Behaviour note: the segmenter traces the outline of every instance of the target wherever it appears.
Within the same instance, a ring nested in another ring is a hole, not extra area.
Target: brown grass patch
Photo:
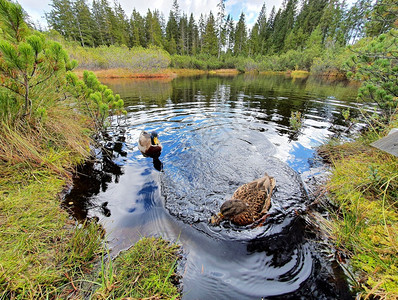
[[[168,70],[163,70],[159,72],[137,72],[132,70],[121,68],[116,68],[112,69],[108,69],[96,70],[91,71],[96,75],[97,78],[144,78],[142,79],[151,78],[163,78],[174,77],[175,75],[171,70],[167,69]],[[82,79],[84,70],[79,69],[74,71],[76,75]]]

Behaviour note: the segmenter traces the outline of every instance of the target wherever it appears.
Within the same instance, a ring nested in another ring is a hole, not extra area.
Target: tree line
[[[112,7],[107,0],[93,0],[91,7],[86,0],[52,0],[51,5],[52,9],[46,16],[49,27],[57,31],[68,41],[77,41],[84,47],[95,47],[103,45],[125,45],[129,47],[141,47],[148,48],[152,46],[160,47],[171,54],[192,55],[204,53],[219,57],[224,53],[254,57],[258,55],[271,55],[285,53],[290,50],[303,50],[316,44],[326,49],[345,46],[354,42],[365,36],[376,36],[391,29],[395,20],[394,15],[387,14],[391,7],[397,7],[396,0],[359,0],[349,8],[345,0],[285,0],[279,9],[272,7],[269,15],[264,4],[252,28],[248,28],[245,15],[242,11],[237,22],[225,11],[225,0],[219,0],[216,13],[210,12],[198,17],[181,11],[177,0],[173,1],[172,7],[167,18],[157,9],[147,11],[146,15],[142,15],[134,9],[129,18],[117,0]],[[374,9],[383,6],[387,12],[383,21],[372,20]]]

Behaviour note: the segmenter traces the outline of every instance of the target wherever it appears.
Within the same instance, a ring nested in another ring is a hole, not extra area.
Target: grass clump
[[[93,224],[83,228],[74,228],[74,223],[69,220],[67,213],[60,208],[59,203],[55,200],[66,181],[50,170],[41,169],[29,170],[25,169],[23,173],[14,172],[11,177],[2,177],[0,184],[0,238],[2,242],[0,246],[0,299],[41,299],[69,293],[71,280],[77,276],[85,266],[91,262],[101,251],[101,240],[98,234],[97,225]]]
[[[153,238],[143,238],[128,250],[123,252],[113,261],[108,262],[106,267],[104,261],[100,274],[101,287],[97,290],[93,296],[98,299],[114,299],[127,298],[140,299],[144,298],[159,299],[179,299],[179,292],[174,282],[176,277],[175,270],[178,257],[179,248],[176,244],[172,244],[160,238]]]
[[[329,158],[333,163],[333,173],[328,186],[332,202],[336,205],[337,209],[333,212],[334,218],[329,222],[330,230],[330,235],[336,246],[347,254],[350,259],[350,263],[355,274],[354,286],[362,297],[366,298],[371,296],[383,299],[396,299],[398,295],[398,164],[398,158],[369,146],[368,142],[375,138],[368,135],[352,143],[346,143],[342,145],[326,146],[321,149],[322,155],[328,154]]]

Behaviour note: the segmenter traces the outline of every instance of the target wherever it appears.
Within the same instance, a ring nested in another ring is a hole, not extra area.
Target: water
[[[65,204],[78,219],[97,216],[105,228],[113,256],[131,246],[143,236],[160,236],[183,245],[184,258],[178,269],[182,277],[183,299],[298,299],[339,299],[350,298],[347,285],[341,278],[341,271],[326,260],[319,252],[316,243],[307,238],[304,221],[300,216],[306,209],[311,200],[308,194],[308,182],[326,170],[316,158],[314,148],[333,135],[344,136],[348,125],[341,115],[342,110],[350,108],[352,118],[358,116],[358,108],[355,103],[356,87],[343,83],[323,83],[313,79],[294,79],[281,76],[209,76],[168,80],[112,80],[102,81],[124,98],[128,113],[127,118],[113,119],[104,143],[113,156],[85,166],[74,181],[74,187],[65,199]],[[238,227],[225,222],[218,226],[210,226],[208,220],[233,193],[238,186],[262,176],[266,172],[277,179],[268,219],[263,227]],[[143,157],[137,147],[138,136],[143,129],[148,131],[157,130],[164,149],[158,161]],[[290,129],[289,120],[292,111],[301,111],[304,126],[298,132]]]

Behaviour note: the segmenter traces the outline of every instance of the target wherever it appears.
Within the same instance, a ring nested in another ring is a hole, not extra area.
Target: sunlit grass
[[[290,75],[294,78],[305,78],[309,76],[310,74],[310,72],[303,70],[295,70],[293,71],[292,71]]]
[[[333,162],[334,170],[328,187],[333,202],[338,208],[333,212],[334,218],[329,224],[330,228],[330,236],[337,247],[349,255],[351,264],[355,271],[356,285],[363,297],[376,296],[382,299],[397,299],[398,293],[398,161],[396,157],[370,147],[364,141],[374,140],[368,136],[356,142],[324,147],[323,151],[328,152],[329,159]]]
[[[100,288],[94,293],[93,297],[103,299],[123,299],[127,298],[132,299],[141,299],[145,298],[162,299],[180,299],[179,292],[175,284],[175,272],[178,256],[179,248],[176,244],[172,244],[160,238],[143,238],[128,250],[121,253],[114,261],[102,262],[101,268],[99,276]]]

